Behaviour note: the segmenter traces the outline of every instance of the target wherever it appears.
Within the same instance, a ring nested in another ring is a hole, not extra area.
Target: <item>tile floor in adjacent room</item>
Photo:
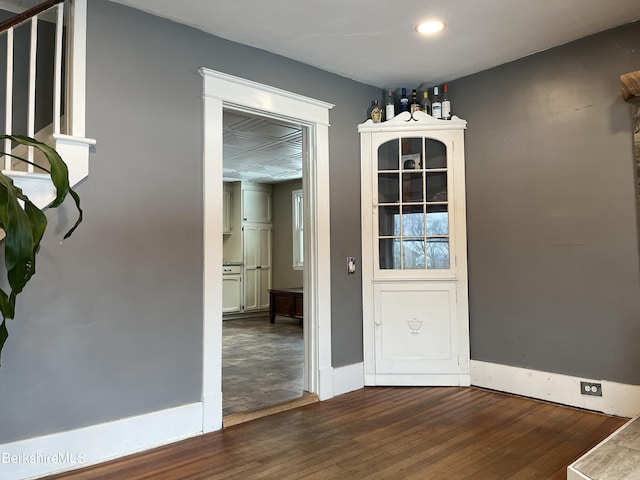
[[[304,356],[303,329],[298,320],[281,317],[277,317],[275,324],[270,323],[268,316],[223,320],[223,415],[227,415],[260,409],[279,403],[302,397],[303,393],[303,376]]]
[[[629,480],[640,479],[640,418],[636,418],[621,429],[615,434],[574,463],[575,470],[593,480]]]

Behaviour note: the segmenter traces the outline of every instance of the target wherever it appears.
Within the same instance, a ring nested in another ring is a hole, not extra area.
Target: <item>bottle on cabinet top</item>
[[[410,104],[410,111],[413,115],[414,112],[420,111],[421,107],[421,106],[418,100],[417,94],[417,90],[413,88],[412,93],[412,98]]]
[[[445,83],[443,86],[443,93],[441,105],[442,119],[447,120],[451,120],[451,104],[449,99],[448,90],[448,84]]]
[[[374,100],[372,104],[371,114],[370,119],[375,123],[380,123],[382,120],[382,110],[378,104],[378,100]]]
[[[367,109],[366,114],[366,119],[371,119],[371,115],[373,108],[375,104],[375,101],[373,100],[372,99],[371,104]]]
[[[432,116],[437,119],[442,119],[442,105],[439,96],[439,89],[436,85],[433,89],[433,98],[431,104]]]
[[[428,92],[424,90],[423,94],[423,98],[422,102],[421,109],[424,113],[431,115],[431,104],[430,100],[428,96]]]
[[[386,102],[385,115],[385,120],[391,120],[395,115],[395,104],[393,94],[391,89],[388,89],[388,93]]]
[[[406,93],[406,88],[403,87],[402,90],[399,107],[399,111],[402,112],[409,111],[409,100]]]

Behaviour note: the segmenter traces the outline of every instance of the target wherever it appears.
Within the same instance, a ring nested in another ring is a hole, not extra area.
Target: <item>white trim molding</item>
[[[269,118],[287,119],[302,125],[308,140],[307,153],[303,162],[305,219],[305,254],[304,287],[306,292],[304,305],[305,337],[305,389],[324,400],[333,396],[333,379],[331,361],[331,304],[330,251],[329,152],[328,143],[329,111],[334,105],[202,67],[199,71],[203,78],[204,128],[203,168],[204,212],[203,224],[204,238],[203,315],[203,432],[222,429],[222,354],[222,225],[223,183],[222,179],[223,149],[222,118],[224,109],[256,113]]]
[[[152,448],[199,435],[202,431],[202,404],[196,403],[78,429],[14,442],[0,446],[0,477],[4,480],[24,480],[81,468]]]
[[[471,360],[471,385],[566,405],[623,417],[631,418],[640,414],[640,385],[623,384],[606,380],[578,377],[480,361]],[[597,382],[602,384],[602,396],[592,396],[580,394],[580,381]]]
[[[94,139],[76,137],[54,134],[56,150],[68,165],[69,184],[74,187],[89,175],[89,148],[97,143]],[[38,208],[42,209],[48,206],[56,197],[56,190],[48,174],[4,170],[1,172],[12,178],[16,186],[20,188]]]
[[[333,368],[333,394],[336,396],[364,388],[364,362],[359,362],[359,363]]]

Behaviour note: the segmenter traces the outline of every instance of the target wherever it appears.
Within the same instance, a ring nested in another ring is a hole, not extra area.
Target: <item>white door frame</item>
[[[304,309],[305,337],[306,388],[323,400],[333,397],[333,370],[331,364],[330,256],[329,187],[329,158],[328,141],[329,111],[334,105],[202,67],[199,71],[204,81],[203,220],[204,263],[203,269],[203,370],[202,404],[203,408],[203,432],[222,429],[222,266],[223,142],[223,112],[225,108],[254,112],[273,118],[284,118],[304,126],[309,135],[308,155],[304,155],[305,255],[304,281],[305,295]]]

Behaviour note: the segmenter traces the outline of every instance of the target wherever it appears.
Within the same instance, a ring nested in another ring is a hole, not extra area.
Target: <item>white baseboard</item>
[[[324,367],[319,369],[318,374],[318,391],[316,392],[320,401],[326,400],[334,397],[334,369],[331,367]]]
[[[203,401],[202,424],[203,434],[222,429],[223,411],[223,401],[222,392],[211,392],[213,393],[203,394]]]
[[[470,375],[465,373],[461,374],[393,374],[378,373],[374,374],[365,374],[365,385],[370,386],[422,386],[426,387],[433,386],[470,386]]]
[[[473,360],[471,360],[471,381],[472,385],[562,404],[629,418],[635,417],[640,414],[640,385],[622,384],[605,380],[577,377]],[[602,384],[602,397],[580,394],[580,381],[598,382]]]
[[[334,395],[339,395],[364,388],[364,363],[360,361],[360,363],[334,368],[333,377],[334,389]]]
[[[53,434],[0,445],[0,477],[4,480],[23,480],[80,468],[195,436],[202,433],[202,416],[203,408],[201,403],[187,405],[60,433]]]

